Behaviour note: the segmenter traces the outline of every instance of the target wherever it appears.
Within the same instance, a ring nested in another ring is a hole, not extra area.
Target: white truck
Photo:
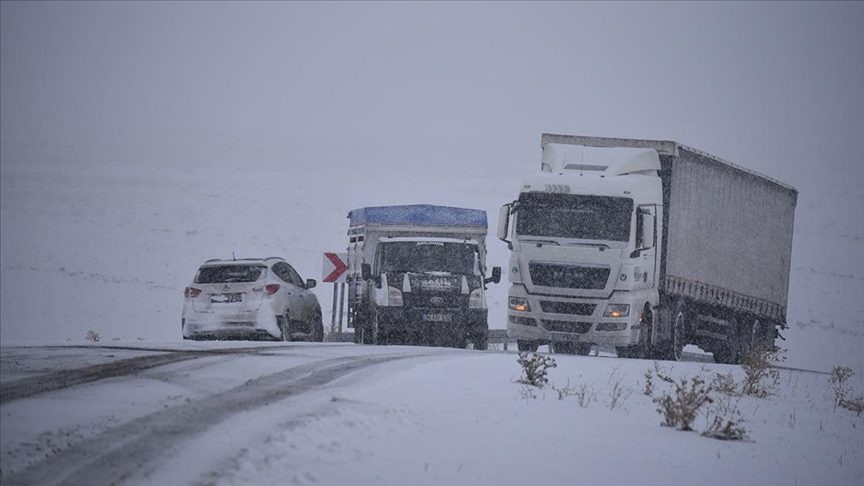
[[[403,344],[466,347],[469,340],[475,349],[486,349],[488,340],[488,309],[486,303],[486,284],[500,282],[501,267],[492,268],[490,277],[486,277],[486,253],[487,215],[481,210],[431,205],[402,205],[358,208],[349,212],[349,242],[347,255],[348,327],[354,328],[355,342],[367,344]]]
[[[588,354],[593,344],[616,348],[619,356],[681,360],[684,346],[692,343],[713,354],[716,362],[737,363],[748,352],[760,346],[773,346],[780,329],[785,329],[796,190],[787,185],[678,142],[543,134],[541,138],[541,170],[524,179],[517,200],[500,208],[498,235],[510,248],[507,334],[522,351],[536,351],[539,345],[548,344],[557,353]]]

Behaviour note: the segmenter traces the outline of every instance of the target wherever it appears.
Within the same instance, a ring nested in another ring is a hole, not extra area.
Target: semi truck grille
[[[543,312],[549,313],[564,314],[588,316],[592,315],[596,307],[596,304],[562,302],[550,301],[540,301],[540,305]]]
[[[542,320],[543,326],[547,331],[558,332],[562,332],[582,334],[587,333],[591,328],[592,324],[584,322],[573,322],[550,320]]]
[[[557,264],[537,263],[528,264],[532,282],[536,285],[551,287],[600,290],[605,288],[611,270],[609,267],[579,266]]]

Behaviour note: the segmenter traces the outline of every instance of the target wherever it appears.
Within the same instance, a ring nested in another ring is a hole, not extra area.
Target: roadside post
[[[326,252],[323,254],[322,269],[322,281],[334,283],[331,319],[330,334],[342,333],[342,327],[343,311],[345,287],[347,266],[345,262],[347,261],[347,253],[336,253]],[[337,297],[338,299],[338,330],[337,327]]]

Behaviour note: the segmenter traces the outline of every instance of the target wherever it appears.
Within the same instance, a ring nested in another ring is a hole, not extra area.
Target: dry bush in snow
[[[557,365],[553,357],[540,355],[535,353],[519,352],[518,362],[522,367],[523,374],[519,381],[521,383],[534,386],[541,388],[548,383],[547,373],[548,369],[557,367]]]
[[[689,380],[685,377],[681,378],[679,382],[672,381],[675,387],[674,397],[666,392],[662,397],[657,398],[653,401],[659,405],[658,412],[664,416],[663,426],[676,427],[683,431],[692,431],[692,424],[702,406],[714,402],[710,395],[711,389],[710,385],[706,386],[704,380],[698,375]]]

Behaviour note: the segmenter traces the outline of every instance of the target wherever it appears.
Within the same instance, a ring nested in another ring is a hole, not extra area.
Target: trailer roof
[[[678,156],[679,149],[700,155],[713,160],[718,163],[728,166],[777,185],[797,194],[797,190],[793,187],[778,180],[695,148],[674,141],[662,140],[629,139],[602,137],[563,135],[543,133],[541,137],[541,149],[549,143],[580,145],[592,147],[617,147],[650,148],[654,149],[661,155]]]
[[[367,223],[392,224],[406,224],[477,227],[487,228],[487,219],[486,212],[482,210],[453,207],[429,205],[400,205],[394,206],[365,207],[352,210],[348,214],[351,227]]]

